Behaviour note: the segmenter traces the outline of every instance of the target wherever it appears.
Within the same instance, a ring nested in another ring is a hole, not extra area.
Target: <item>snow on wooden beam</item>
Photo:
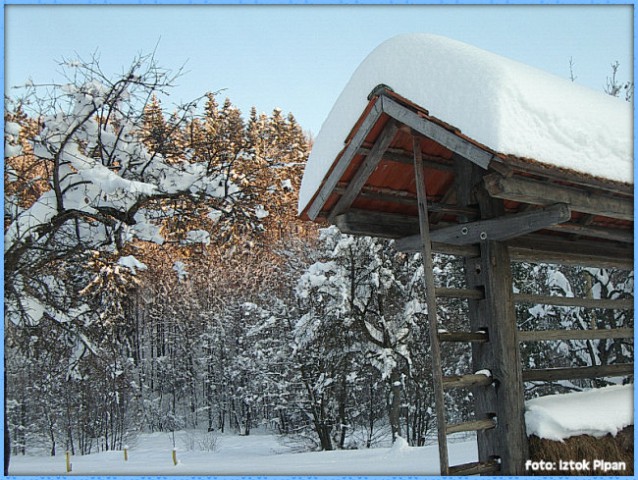
[[[353,158],[380,117],[382,113],[381,103],[377,101],[362,123],[349,143],[343,154],[326,180],[317,194],[307,212],[310,219],[315,220],[337,184],[350,164]]]
[[[396,121],[391,119],[385,126],[375,143],[368,156],[367,155],[343,194],[332,210],[329,216],[330,221],[337,215],[341,214],[349,208],[363,187],[371,174],[377,167],[387,149],[397,133],[399,126]]]
[[[484,177],[485,186],[491,197],[532,204],[545,205],[556,203],[566,203],[575,211],[624,220],[633,221],[633,203],[631,199],[621,198],[604,195],[597,195],[591,192],[584,192],[577,189],[550,183],[511,177],[506,179],[497,173]]]
[[[415,112],[401,105],[385,95],[381,95],[380,99],[381,101],[383,112],[402,123],[408,126],[420,134],[434,141],[485,169],[487,169],[494,155],[482,149],[470,142],[459,137],[454,133],[434,122],[420,116]]]

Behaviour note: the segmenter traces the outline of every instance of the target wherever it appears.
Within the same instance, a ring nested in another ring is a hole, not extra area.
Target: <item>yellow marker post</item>
[[[178,464],[177,457],[177,449],[175,448],[173,448],[172,452],[172,456],[173,462],[175,466]]]
[[[124,456],[124,461],[128,461],[128,446],[124,446],[124,452],[123,450]]]
[[[66,469],[67,473],[71,472],[72,470],[72,465],[70,460],[71,456],[71,455],[70,451],[66,451]]]

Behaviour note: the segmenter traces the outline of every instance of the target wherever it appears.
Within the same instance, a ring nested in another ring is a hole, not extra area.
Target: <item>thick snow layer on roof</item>
[[[609,434],[615,435],[626,426],[633,424],[633,385],[614,386],[567,394],[546,396],[526,401],[525,421],[528,435],[535,435],[541,438],[560,441],[572,436],[585,434],[599,437]]]
[[[615,181],[633,183],[632,107],[629,103],[528,66],[444,37],[426,34],[408,34],[391,38],[376,48],[359,66],[335,103],[316,138],[302,181],[299,202],[300,212],[305,208],[319,188],[332,163],[344,146],[344,141],[368,103],[367,96],[377,84],[387,84],[398,94],[428,110],[430,114],[458,128],[466,135],[498,152],[522,157]]]

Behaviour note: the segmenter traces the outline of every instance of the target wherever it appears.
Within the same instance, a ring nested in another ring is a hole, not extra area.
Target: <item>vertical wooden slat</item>
[[[449,475],[449,459],[448,455],[442,377],[441,356],[438,335],[437,308],[432,256],[432,249],[430,239],[426,189],[420,141],[418,135],[413,135],[413,144],[415,175],[422,252],[428,313],[429,336],[431,345],[432,357],[432,367],[438,435],[439,452],[441,475]]]

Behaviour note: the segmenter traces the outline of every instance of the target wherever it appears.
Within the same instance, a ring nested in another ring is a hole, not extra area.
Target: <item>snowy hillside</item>
[[[304,174],[299,201],[299,211],[303,210],[317,190],[333,162],[344,146],[346,138],[367,104],[367,96],[377,84],[387,84],[398,94],[428,110],[430,114],[458,128],[467,136],[500,153],[510,154],[620,182],[633,183],[632,109],[629,103],[469,45],[435,35],[413,34],[394,37],[377,47],[359,66],[337,100],[316,139]]]
[[[397,441],[393,447],[358,450],[345,450],[325,452],[293,453],[277,441],[277,437],[270,435],[253,435],[247,436],[225,435],[218,437],[219,449],[213,452],[197,451],[186,451],[179,447],[186,443],[188,434],[180,431],[176,436],[178,465],[174,465],[172,459],[172,440],[168,433],[141,435],[129,453],[129,460],[125,462],[121,450],[72,458],[72,475],[309,475],[439,475],[438,452],[436,445],[418,448],[408,446],[402,441]],[[66,473],[64,454],[53,457],[16,456],[12,458],[10,475],[62,475]],[[450,456],[455,463],[463,463],[476,460],[476,442],[450,444]]]

